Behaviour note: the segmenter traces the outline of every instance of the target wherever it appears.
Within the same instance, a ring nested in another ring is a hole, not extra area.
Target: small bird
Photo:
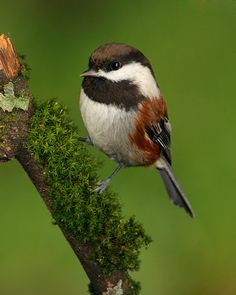
[[[162,179],[165,185],[168,195],[174,204],[184,208],[191,217],[195,217],[192,209],[171,168],[171,125],[168,118],[167,107],[155,78],[154,72],[148,59],[137,49],[128,45],[119,43],[110,43],[99,47],[93,52],[89,60],[89,69],[80,75],[84,78],[82,84],[80,96],[80,108],[84,124],[88,132],[88,138],[80,138],[80,140],[96,147],[102,151],[109,157],[117,162],[118,166],[108,178],[101,182],[96,191],[101,193],[107,188],[113,176],[117,174],[122,167],[145,166],[152,166],[159,170]]]

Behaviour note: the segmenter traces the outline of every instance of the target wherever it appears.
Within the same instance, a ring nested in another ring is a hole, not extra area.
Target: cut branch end
[[[19,74],[21,68],[20,63],[13,45],[10,39],[10,38],[3,34],[1,35],[0,36],[0,71],[7,79],[11,79],[15,77]]]

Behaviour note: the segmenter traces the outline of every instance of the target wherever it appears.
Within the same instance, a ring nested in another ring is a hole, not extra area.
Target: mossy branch
[[[4,35],[0,35],[0,162],[8,161],[15,157],[25,169],[52,215],[56,223],[61,229],[64,235],[82,264],[91,282],[89,289],[91,294],[108,295],[137,295],[140,288],[139,283],[133,281],[127,271],[137,270],[139,266],[138,258],[141,247],[146,246],[150,243],[150,238],[146,235],[142,226],[134,217],[126,218],[122,215],[121,206],[116,195],[109,190],[101,194],[94,193],[94,189],[98,181],[96,171],[98,164],[95,158],[91,156],[85,146],[79,142],[79,133],[77,128],[68,116],[67,111],[61,104],[54,100],[39,104],[33,100],[29,90],[27,81],[28,77],[27,68],[18,58],[10,39]]]

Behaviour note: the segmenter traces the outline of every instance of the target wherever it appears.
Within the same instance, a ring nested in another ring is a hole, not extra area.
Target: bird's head
[[[130,92],[133,89],[141,95],[147,97],[156,97],[160,94],[150,62],[139,50],[126,44],[111,43],[98,47],[92,54],[89,60],[89,69],[80,75],[86,79],[94,78],[92,80],[97,82],[106,80],[110,83],[119,83],[121,88],[128,83],[130,86]]]

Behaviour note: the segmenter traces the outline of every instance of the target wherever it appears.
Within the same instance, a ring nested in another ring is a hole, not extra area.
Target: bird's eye
[[[121,64],[119,61],[114,61],[110,63],[110,69],[114,71],[115,71],[121,68],[122,65]]]

